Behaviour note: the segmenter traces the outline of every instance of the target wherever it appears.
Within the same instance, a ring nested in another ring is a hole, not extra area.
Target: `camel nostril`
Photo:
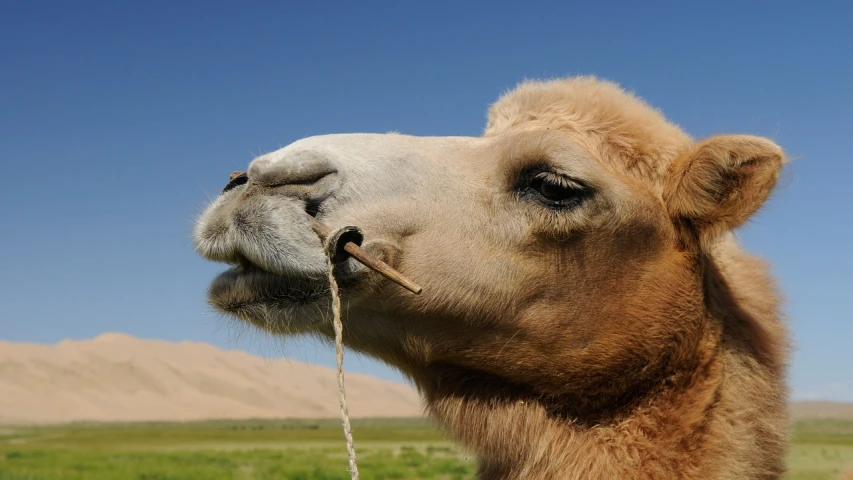
[[[306,200],[305,209],[306,213],[312,217],[317,217],[318,214],[323,201],[323,199],[319,198],[310,198]]]
[[[297,177],[288,179],[288,181],[281,183],[284,185],[302,185],[307,186],[315,184],[319,182],[329,176],[333,175],[338,172],[334,170],[328,170],[330,171],[325,171],[309,173],[302,176]]]
[[[244,172],[233,172],[230,180],[228,183],[223,189],[221,193],[225,193],[240,185],[246,184],[248,181],[248,175]]]
[[[323,171],[304,172],[300,172],[296,175],[290,174],[286,176],[280,175],[266,174],[252,175],[250,170],[250,177],[247,179],[253,184],[269,188],[286,187],[307,188],[319,184],[329,177],[333,177],[337,174],[337,170],[321,170]]]

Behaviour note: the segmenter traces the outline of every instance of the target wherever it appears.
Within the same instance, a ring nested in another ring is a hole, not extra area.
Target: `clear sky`
[[[0,183],[0,338],[17,341],[52,342],[116,331],[152,338],[199,340],[270,356],[283,355],[329,365],[334,361],[330,349],[305,341],[279,343],[223,320],[205,305],[204,290],[221,266],[201,260],[191,248],[192,220],[224,185],[231,171],[244,169],[253,156],[316,133],[397,131],[417,135],[479,135],[483,128],[487,106],[521,79],[591,73],[616,81],[639,94],[696,137],[733,132],[770,136],[794,157],[774,198],[739,235],[750,250],[772,261],[784,291],[795,341],[791,378],[795,396],[853,400],[853,267],[853,119],[853,4],[762,2],[628,2],[606,6],[589,2],[339,2],[199,2],[33,1],[0,3],[0,160],[5,178]],[[400,378],[381,364],[348,356],[348,368],[390,378]]]

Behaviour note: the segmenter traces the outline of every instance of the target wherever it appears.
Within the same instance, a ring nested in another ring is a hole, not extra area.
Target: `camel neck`
[[[446,388],[444,394],[437,390],[428,396],[431,414],[448,433],[478,454],[480,479],[661,478],[716,478],[711,470],[710,453],[724,448],[712,434],[718,423],[725,420],[719,407],[723,377],[723,362],[718,357],[693,371],[668,379],[657,390],[618,414],[612,414],[607,420],[565,416],[552,404],[519,391],[498,397],[491,395],[466,394]]]

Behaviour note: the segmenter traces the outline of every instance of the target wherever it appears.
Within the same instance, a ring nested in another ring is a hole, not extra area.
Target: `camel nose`
[[[316,183],[328,176],[337,173],[337,170],[330,160],[330,156],[325,154],[321,151],[305,149],[303,150],[289,151],[286,150],[275,152],[257,158],[251,162],[248,171],[248,179],[251,183],[267,187],[290,186],[290,185],[307,187]]]

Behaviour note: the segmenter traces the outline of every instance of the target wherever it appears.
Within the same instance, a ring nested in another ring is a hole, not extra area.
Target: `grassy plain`
[[[336,420],[283,420],[215,421],[184,423],[97,424],[73,424],[60,426],[26,427],[0,426],[0,480],[201,480],[348,479],[346,455],[340,426]],[[423,419],[402,419],[382,420],[356,419],[354,425],[361,477],[367,479],[425,479],[448,480],[473,478],[474,459],[461,453]],[[836,479],[844,469],[853,468],[853,420],[801,420],[796,423],[789,460],[791,480]]]

